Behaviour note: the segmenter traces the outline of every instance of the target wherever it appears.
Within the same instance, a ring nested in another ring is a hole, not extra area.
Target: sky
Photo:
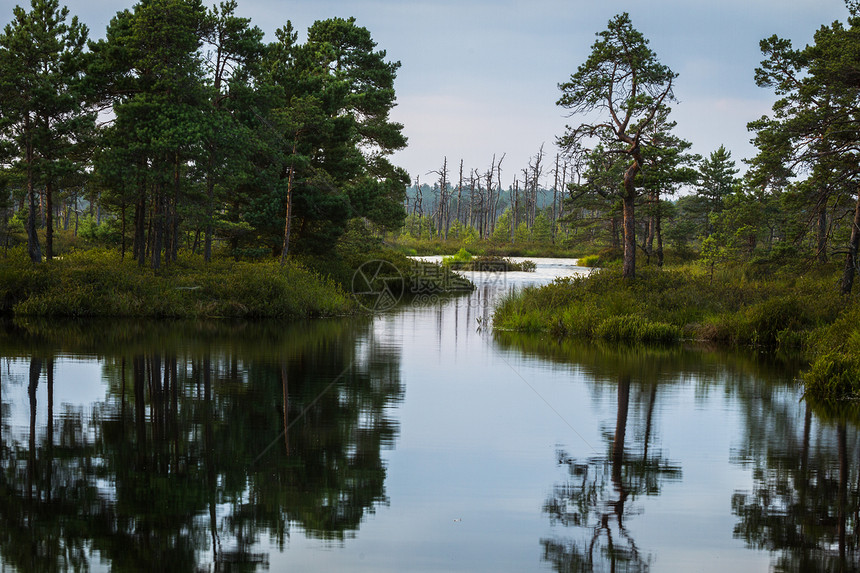
[[[445,157],[454,178],[461,159],[465,170],[487,171],[493,159],[506,155],[502,165],[502,182],[507,187],[544,145],[548,163],[554,162],[556,138],[577,121],[556,105],[559,95],[558,84],[567,81],[588,56],[596,36],[614,15],[628,11],[634,27],[644,34],[660,61],[678,73],[672,117],[677,123],[676,133],[693,144],[692,151],[705,156],[724,144],[738,163],[756,154],[745,124],[769,112],[775,97],[771,91],[754,85],[754,70],[761,60],[759,40],[775,34],[801,46],[811,42],[816,29],[835,20],[845,21],[848,13],[843,0],[649,0],[383,0],[361,1],[337,0],[238,0],[238,12],[266,32],[266,41],[274,40],[274,31],[290,20],[302,36],[312,22],[332,17],[355,17],[358,25],[367,28],[389,61],[401,62],[395,86],[398,104],[391,118],[403,124],[409,147],[393,155],[393,162],[424,182],[434,181]],[[90,27],[91,37],[101,37],[113,14],[134,4],[134,0],[65,0],[70,11]],[[9,21],[14,1],[0,0],[0,24]]]

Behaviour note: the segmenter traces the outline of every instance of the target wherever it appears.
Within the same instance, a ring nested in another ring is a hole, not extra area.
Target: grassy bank
[[[801,352],[812,364],[803,376],[809,392],[821,397],[842,399],[860,394],[860,305],[838,293],[835,269],[810,272],[800,275],[772,275],[761,278],[750,277],[743,269],[725,270],[714,277],[694,264],[663,270],[652,268],[639,269],[637,279],[625,282],[617,269],[603,269],[585,277],[562,279],[541,288],[529,288],[507,297],[495,311],[494,326],[499,329],[526,332],[546,332],[555,336],[630,342],[665,343],[692,340],[735,346],[755,346],[779,352]]]
[[[8,315],[33,316],[188,317],[257,317],[298,318],[337,315],[351,312],[353,305],[351,298],[334,280],[326,278],[296,262],[289,262],[283,268],[275,262],[249,262],[218,260],[206,265],[198,258],[183,258],[158,272],[139,267],[133,260],[122,260],[116,251],[98,249],[71,253],[47,263],[32,265],[22,250],[11,250],[0,266],[0,313]]]
[[[79,251],[69,250],[50,262],[32,265],[23,248],[10,249],[0,260],[0,316],[33,316],[191,318],[214,317],[249,318],[301,318],[333,316],[365,311],[368,306],[354,297],[353,292],[388,288],[397,299],[413,294],[443,294],[470,290],[475,287],[467,280],[438,264],[412,260],[402,253],[382,248],[378,244],[357,245],[344,241],[331,256],[320,259],[308,257],[290,258],[284,266],[271,259],[241,261],[221,255],[206,265],[199,256],[180,256],[179,260],[156,271],[140,266],[128,256],[124,261],[116,250],[97,248]],[[356,284],[357,278],[370,278],[373,284]]]

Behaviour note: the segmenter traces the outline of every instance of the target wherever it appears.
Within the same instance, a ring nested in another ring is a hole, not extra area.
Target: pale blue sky
[[[273,31],[290,19],[301,34],[317,19],[355,16],[393,60],[402,62],[396,85],[399,104],[392,116],[404,124],[410,147],[394,156],[394,161],[427,182],[435,177],[426,173],[441,166],[444,155],[454,167],[463,159],[466,167],[486,171],[494,154],[506,153],[502,180],[506,186],[545,142],[549,154],[555,154],[554,141],[569,120],[555,104],[559,94],[557,84],[566,80],[586,58],[596,35],[615,14],[628,11],[635,27],[646,36],[660,59],[680,74],[676,85],[678,134],[692,142],[694,151],[705,155],[723,143],[738,161],[755,153],[745,123],[768,112],[775,96],[770,91],[756,87],[752,75],[761,58],[758,41],[775,33],[800,45],[810,42],[816,29],[837,19],[844,21],[848,13],[842,0],[725,0],[719,3],[675,0],[632,1],[612,0],[432,0],[400,1],[296,0],[288,3],[271,0],[239,0],[239,14],[250,18],[273,40]],[[66,0],[70,10],[90,26],[92,36],[100,36],[115,11],[134,5],[131,0]],[[0,22],[8,21],[14,1],[0,0]]]

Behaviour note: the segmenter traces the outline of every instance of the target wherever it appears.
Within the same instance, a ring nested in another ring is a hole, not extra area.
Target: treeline
[[[509,247],[526,242],[603,252],[603,262],[620,259],[626,279],[636,276],[637,256],[662,266],[667,248],[684,260],[698,258],[713,270],[721,265],[754,263],[768,268],[823,265],[833,260],[843,263],[840,291],[850,293],[858,266],[857,251],[860,244],[860,109],[860,60],[860,8],[849,1],[847,24],[838,21],[817,30],[813,43],[800,49],[775,36],[761,41],[763,61],[755,73],[756,84],[772,90],[778,98],[771,114],[748,124],[758,151],[743,175],[724,145],[704,157],[690,153],[691,143],[673,134],[676,124],[671,118],[676,73],[661,63],[625,13],[615,17],[599,35],[587,60],[562,85],[558,104],[576,118],[557,141],[562,153],[547,170],[543,150],[504,187],[500,167],[495,158],[488,169],[454,173],[445,160],[433,184],[412,188],[407,205],[409,215],[402,233],[410,238],[455,236]]]
[[[546,173],[541,166],[547,161],[542,149],[507,187],[503,186],[499,167],[494,158],[491,169],[480,175],[476,168],[466,177],[421,183],[420,175],[407,190],[406,204],[407,218],[400,235],[413,239],[456,239],[467,243],[484,240],[500,247],[525,245],[597,250],[605,250],[606,259],[621,253],[623,239],[623,209],[615,196],[621,176],[608,153],[598,149],[580,157],[557,153]],[[675,170],[671,184],[664,179],[662,187],[641,193],[635,202],[640,211],[636,224],[639,250],[658,265],[663,263],[664,244],[686,257],[690,256],[715,229],[714,217],[722,212],[729,197],[743,182],[737,175],[739,170],[729,151],[723,145],[705,158],[691,154],[681,154],[684,164]],[[644,186],[653,166],[646,164],[639,183]],[[687,194],[672,198],[683,186]]]
[[[405,172],[391,164],[387,157],[407,144],[400,125],[388,118],[395,101],[394,82],[399,63],[388,61],[367,30],[351,19],[334,18],[313,23],[303,44],[289,21],[276,31],[276,41],[265,44],[261,30],[236,14],[236,1],[227,0],[207,10],[199,0],[145,0],[115,14],[101,40],[90,40],[88,29],[55,0],[32,0],[29,11],[17,6],[0,37],[0,232],[5,246],[24,235],[31,260],[51,259],[56,250],[54,233],[58,226],[78,228],[80,212],[89,210],[88,230],[109,242],[144,265],[156,268],[175,260],[181,247],[210,260],[218,242],[234,253],[267,252],[283,256],[290,250],[322,254],[331,250],[351,219],[359,217],[374,229],[400,229],[404,220],[404,191],[410,180]]]
[[[476,168],[464,170],[464,161],[460,161],[458,170],[449,167],[445,157],[441,168],[431,172],[439,177],[431,186],[417,177],[414,185],[407,189],[406,205],[407,217],[401,233],[404,238],[420,239],[425,238],[454,239],[468,244],[480,240],[488,240],[498,244],[511,243],[555,243],[557,232],[568,230],[560,225],[563,220],[563,197],[570,166],[559,153],[554,158],[554,168],[548,171],[553,183],[547,188],[545,168],[547,158],[542,146],[526,167],[514,175],[512,183],[504,188],[502,166],[505,156],[493,157],[488,169],[484,172]]]
[[[778,97],[771,114],[748,124],[758,150],[743,178],[737,178],[738,169],[723,146],[704,159],[688,153],[691,144],[671,134],[676,122],[670,121],[676,73],[660,62],[625,13],[612,19],[593,46],[591,55],[561,87],[559,105],[586,122],[568,128],[558,142],[580,169],[581,181],[569,186],[568,209],[575,215],[569,220],[587,229],[590,221],[604,223],[602,240],[622,251],[622,271],[625,278],[635,277],[637,253],[656,254],[660,264],[664,239],[679,250],[694,248],[710,267],[726,262],[765,261],[778,265],[799,259],[808,264],[825,263],[831,257],[845,258],[840,291],[850,293],[856,271],[860,226],[858,119],[860,52],[860,7],[848,1],[849,20],[820,27],[812,44],[799,49],[775,36],[761,41],[764,60],[754,73],[757,85],[772,89]],[[694,193],[667,202],[679,189],[693,187]]]

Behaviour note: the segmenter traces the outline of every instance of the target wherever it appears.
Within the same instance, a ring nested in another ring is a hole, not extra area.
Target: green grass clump
[[[468,263],[473,259],[473,255],[464,248],[466,247],[462,247],[455,254],[451,256],[447,256],[442,258],[442,265],[450,265],[453,263]]]
[[[610,316],[599,323],[594,330],[594,337],[614,342],[674,343],[681,339],[681,329],[676,326],[660,322],[654,322],[640,316],[630,315],[621,315],[619,316]]]
[[[598,266],[598,263],[600,259],[599,255],[589,255],[582,257],[577,260],[577,265],[580,266],[593,268]]]
[[[811,353],[813,357],[811,367],[802,375],[807,394],[818,400],[833,401],[860,398],[860,305],[854,303],[837,319],[830,324],[816,330],[810,338]]]
[[[847,355],[837,351],[831,351],[816,358],[809,369],[802,376],[807,394],[815,399],[827,401],[837,401],[855,399],[860,399],[860,357]]]

